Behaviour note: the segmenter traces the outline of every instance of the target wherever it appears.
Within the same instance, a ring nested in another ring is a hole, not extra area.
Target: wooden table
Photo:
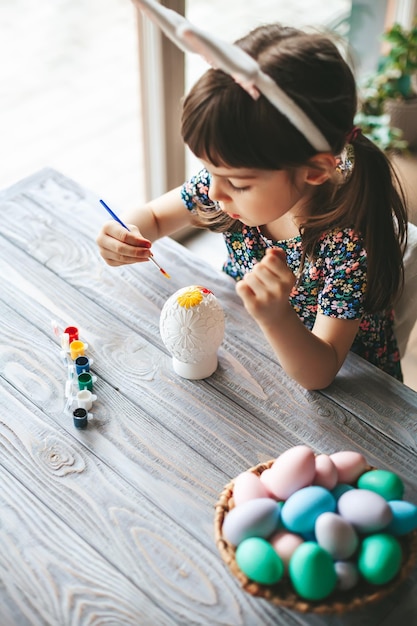
[[[409,625],[417,622],[417,573],[393,596],[370,609],[342,617],[324,617],[279,609],[242,591],[218,555],[213,532],[214,505],[224,485],[244,469],[274,457],[292,445],[304,443],[323,453],[350,448],[364,453],[371,464],[397,471],[405,480],[408,499],[417,503],[417,394],[351,354],[333,385],[323,392],[306,392],[284,374],[262,336],[244,310],[229,279],[168,238],[154,244],[155,257],[173,277],[167,281],[151,263],[112,269],[100,259],[94,238],[106,216],[94,195],[54,170],[45,169],[0,194],[1,357],[0,490],[0,626],[163,625],[278,625],[323,624]],[[165,301],[178,288],[197,283],[213,289],[226,311],[226,334],[219,352],[219,368],[211,378],[191,382],[176,376],[159,334],[159,313]],[[97,380],[94,389],[98,397],[87,430],[74,429],[72,416],[64,413],[66,371],[50,320],[63,327],[75,323],[88,346]]]

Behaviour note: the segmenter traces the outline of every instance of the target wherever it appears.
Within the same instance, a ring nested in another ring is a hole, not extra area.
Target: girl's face
[[[302,216],[304,202],[312,187],[305,182],[305,168],[301,167],[291,174],[284,170],[264,170],[215,166],[209,162],[201,159],[203,165],[211,175],[211,182],[209,192],[209,198],[219,203],[221,210],[248,226],[256,226],[271,225],[285,215],[289,213],[294,218]]]

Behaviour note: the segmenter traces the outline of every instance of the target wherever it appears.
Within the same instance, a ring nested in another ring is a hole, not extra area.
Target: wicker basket
[[[234,482],[233,480],[223,489],[215,508],[215,538],[218,549],[223,560],[228,566],[234,575],[240,582],[244,590],[252,595],[264,598],[277,605],[305,613],[310,612],[322,614],[334,613],[339,614],[363,607],[368,604],[379,601],[391,593],[410,575],[417,558],[417,530],[403,537],[398,537],[403,550],[403,563],[400,572],[391,582],[377,587],[362,580],[354,589],[347,591],[335,591],[324,601],[317,602],[304,600],[295,592],[287,576],[274,585],[262,585],[250,580],[239,568],[235,559],[235,548],[224,539],[222,529],[225,516],[234,506],[233,496]],[[267,461],[247,470],[259,475],[271,466],[274,460]],[[370,467],[366,469],[374,469]]]

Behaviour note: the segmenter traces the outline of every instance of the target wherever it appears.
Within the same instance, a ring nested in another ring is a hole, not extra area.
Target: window
[[[0,5],[0,51],[2,60],[0,64],[0,148],[1,154],[0,189],[44,167],[54,167],[109,200],[109,204],[124,208],[136,205],[144,199],[143,187],[138,75],[136,13],[130,0],[61,0],[57,2],[49,0],[1,0]]]

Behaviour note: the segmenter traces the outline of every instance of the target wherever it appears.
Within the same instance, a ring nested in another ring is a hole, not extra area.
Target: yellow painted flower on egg
[[[179,305],[185,308],[191,308],[198,305],[203,299],[203,295],[200,289],[195,287],[192,287],[177,297],[177,301]]]

